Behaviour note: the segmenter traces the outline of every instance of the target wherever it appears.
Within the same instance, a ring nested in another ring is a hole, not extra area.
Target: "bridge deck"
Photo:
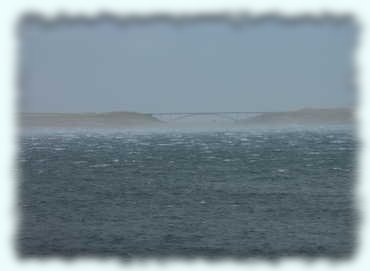
[[[227,112],[223,112],[219,111],[221,112],[165,112],[153,113],[149,113],[147,114],[154,115],[211,115],[228,114],[253,114],[272,113],[276,113],[278,112],[259,111],[243,111]]]

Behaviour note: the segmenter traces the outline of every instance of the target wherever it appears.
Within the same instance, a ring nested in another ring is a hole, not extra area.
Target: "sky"
[[[90,112],[131,111],[151,113],[166,112],[224,112],[247,111],[286,111],[309,107],[319,108],[350,107],[356,104],[354,81],[353,54],[356,48],[357,28],[351,20],[304,20],[287,23],[284,19],[268,18],[262,20],[246,19],[236,25],[226,18],[178,22],[174,19],[158,19],[145,22],[127,20],[122,22],[107,18],[89,24],[81,20],[62,19],[52,23],[36,20],[22,20],[18,33],[20,58],[19,65],[19,106],[21,112]]]

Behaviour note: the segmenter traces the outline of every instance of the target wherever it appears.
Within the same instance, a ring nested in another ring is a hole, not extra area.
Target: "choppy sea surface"
[[[146,131],[89,131],[61,132],[55,131],[24,133],[20,138],[19,169],[19,206],[21,215],[18,236],[18,250],[22,256],[80,256],[159,257],[163,256],[238,257],[269,257],[292,256],[347,257],[353,252],[355,245],[356,216],[353,192],[355,176],[355,157],[356,143],[352,128],[344,127],[327,128],[271,129],[192,130]]]

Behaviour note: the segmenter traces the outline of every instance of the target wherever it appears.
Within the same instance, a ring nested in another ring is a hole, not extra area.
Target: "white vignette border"
[[[13,0],[2,3],[0,13],[0,51],[1,55],[0,76],[0,120],[1,125],[0,152],[0,208],[1,212],[0,233],[0,263],[3,270],[71,270],[119,270],[123,268],[130,270],[185,270],[189,268],[196,270],[270,270],[344,270],[369,270],[370,264],[370,170],[366,168],[366,164],[370,165],[370,41],[370,6],[367,0],[311,0],[307,1],[291,0],[255,0],[251,1],[225,0],[202,0],[160,1],[140,0],[133,1],[101,0],[75,0],[71,1],[55,0],[44,1],[38,0]],[[117,16],[168,14],[172,16],[181,15],[226,14],[231,15],[245,12],[255,17],[269,15],[298,18],[302,16],[319,17],[329,14],[333,16],[351,15],[359,27],[356,50],[354,54],[355,80],[357,91],[357,115],[359,144],[358,155],[358,169],[355,189],[357,206],[359,210],[360,220],[358,228],[359,241],[353,259],[334,261],[327,259],[308,260],[297,258],[284,258],[276,261],[258,260],[234,260],[176,259],[160,260],[148,259],[124,261],[114,258],[77,258],[73,260],[65,260],[61,258],[45,258],[25,260],[19,259],[15,250],[15,239],[17,226],[16,173],[17,138],[16,123],[17,89],[17,46],[16,27],[22,14],[34,12],[50,19],[63,15],[75,17],[82,16],[92,18],[101,14],[110,14]]]

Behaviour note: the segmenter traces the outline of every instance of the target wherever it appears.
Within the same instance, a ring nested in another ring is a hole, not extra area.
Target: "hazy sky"
[[[144,23],[119,24],[107,19],[90,25],[79,21],[70,22],[66,21],[46,26],[39,22],[25,21],[20,28],[20,110],[26,112],[90,112],[113,111],[166,112],[243,111],[278,111],[296,109],[304,107],[335,107],[350,106],[355,103],[352,60],[356,37],[356,26],[350,21],[323,21],[319,23],[309,20],[289,24],[279,19],[263,20],[258,22],[248,19],[238,27],[223,19],[180,24],[170,20],[160,20]]]

